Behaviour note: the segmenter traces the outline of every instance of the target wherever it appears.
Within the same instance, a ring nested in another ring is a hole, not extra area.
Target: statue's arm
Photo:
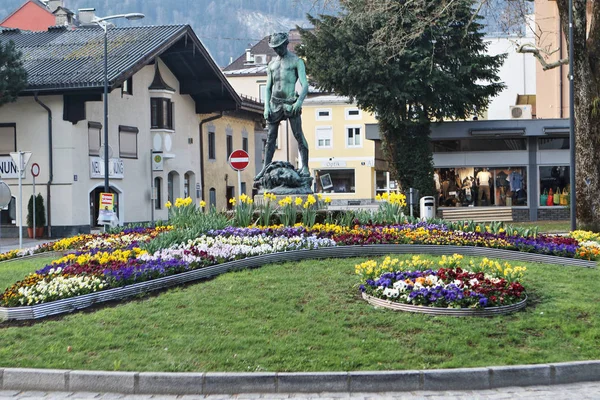
[[[300,110],[302,106],[303,102],[306,97],[308,93],[308,82],[306,74],[304,61],[300,58],[298,58],[297,66],[298,80],[301,86],[301,88],[298,99],[295,103],[293,108],[296,112]]]
[[[272,92],[272,85],[273,85],[271,69],[267,66],[267,79],[265,91],[264,108],[264,119],[268,119],[270,112],[270,100]]]

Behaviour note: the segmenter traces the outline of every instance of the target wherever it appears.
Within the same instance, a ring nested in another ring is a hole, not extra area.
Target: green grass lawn
[[[570,231],[570,221],[566,220],[561,220],[557,221],[540,221],[530,222],[532,221],[524,222],[513,222],[508,224],[515,226],[532,228],[537,226],[540,233],[565,233]]]
[[[33,257],[18,261],[0,262],[0,292],[2,292],[11,285],[17,281],[22,279],[29,274],[49,263],[53,260],[59,258],[56,256],[42,256],[38,257]]]
[[[110,370],[162,371],[330,371],[422,369],[541,363],[577,360],[600,359],[600,282],[598,270],[525,263],[528,268],[523,284],[528,288],[530,301],[526,309],[511,315],[491,318],[467,318],[437,317],[376,309],[362,300],[356,287],[358,279],[354,273],[354,265],[365,259],[335,259],[268,265],[261,268],[222,275],[212,280],[169,290],[156,295],[30,324],[0,323],[0,367],[23,367]],[[9,264],[0,264],[0,287],[5,286],[9,276],[19,276],[16,264],[8,274],[5,269]],[[31,270],[43,266],[44,260],[27,261]]]

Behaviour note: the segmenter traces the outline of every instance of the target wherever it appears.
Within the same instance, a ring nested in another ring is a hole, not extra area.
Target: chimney
[[[254,61],[253,57],[251,53],[251,49],[246,49],[246,63],[253,63]]]
[[[50,0],[48,1],[47,2],[47,6],[50,11],[50,12],[54,13],[55,10],[59,7],[64,7],[64,1],[62,0]]]
[[[81,24],[91,24],[92,20],[95,16],[95,8],[80,8],[82,9],[78,9],[78,18]]]

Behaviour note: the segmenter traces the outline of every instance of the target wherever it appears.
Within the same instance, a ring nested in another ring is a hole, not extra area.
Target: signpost
[[[232,168],[237,171],[238,179],[238,198],[242,191],[241,188],[241,171],[245,169],[249,164],[249,156],[247,152],[243,150],[234,150],[229,157],[229,163]]]
[[[32,154],[31,152],[17,151],[19,152],[11,152],[10,155],[14,162],[17,168],[18,174],[19,200],[19,221],[18,225],[19,229],[19,249],[23,248],[22,243],[22,181],[23,173],[27,165]]]
[[[39,165],[37,163],[33,163],[31,169],[32,178],[33,182],[33,201],[32,199],[33,208],[32,213],[33,211],[33,239],[35,239],[36,231],[36,195],[35,182],[35,178],[39,175],[40,169]]]
[[[1,181],[0,182],[0,217],[1,215],[1,211],[7,208],[8,208],[10,202],[12,198],[12,196],[11,191],[9,187],[5,182]]]

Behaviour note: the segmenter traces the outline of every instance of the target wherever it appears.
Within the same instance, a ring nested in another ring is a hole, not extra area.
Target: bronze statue
[[[264,175],[268,165],[272,162],[278,133],[279,123],[284,120],[288,119],[294,136],[297,141],[301,159],[301,168],[298,173],[300,177],[310,177],[308,166],[308,146],[302,130],[301,115],[302,104],[308,92],[308,83],[303,60],[288,50],[289,37],[287,33],[275,33],[270,36],[269,45],[277,53],[278,57],[269,62],[267,70],[266,97],[264,109],[264,116],[267,122],[268,130],[264,162],[262,169],[254,179],[259,182]],[[295,91],[297,81],[302,86],[299,94]]]

